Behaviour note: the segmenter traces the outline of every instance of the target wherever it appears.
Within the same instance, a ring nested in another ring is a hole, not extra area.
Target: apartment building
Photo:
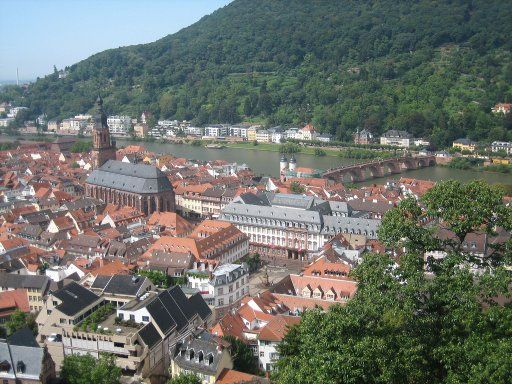
[[[150,373],[164,374],[170,363],[172,353],[177,343],[183,340],[194,330],[201,326],[206,326],[211,319],[211,312],[201,296],[196,294],[188,299],[177,285],[161,292],[147,292],[116,308],[107,305],[106,297],[97,295],[92,291],[73,282],[50,295],[37,319],[39,330],[39,342],[44,343],[60,371],[63,359],[67,355],[88,353],[97,358],[102,353],[113,353],[116,357],[116,364],[127,372],[144,376]]]
[[[218,124],[219,125],[210,125],[205,127],[205,131],[204,135],[208,137],[224,137],[228,135],[229,131],[227,126]]]
[[[244,264],[222,264],[210,273],[198,270],[191,270],[187,271],[188,286],[199,290],[206,302],[214,308],[215,318],[219,319],[232,309],[239,307],[241,299],[249,294],[249,274],[248,267]]]
[[[130,116],[124,116],[126,115],[119,116],[108,116],[107,120],[107,124],[109,128],[110,134],[124,135],[128,134],[132,126],[132,120]]]
[[[205,220],[187,237],[173,237],[165,236],[158,239],[148,250],[144,255],[145,259],[149,260],[156,251],[168,253],[188,253],[192,254],[195,260],[211,264],[231,263],[247,255],[249,251],[249,241],[246,235],[233,225],[227,222],[215,220]]]
[[[26,290],[30,312],[36,312],[41,310],[44,304],[44,299],[48,293],[51,280],[48,276],[34,275],[23,275],[0,272],[0,292],[22,289]]]

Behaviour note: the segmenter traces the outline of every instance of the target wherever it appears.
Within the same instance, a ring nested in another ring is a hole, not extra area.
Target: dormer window
[[[16,366],[17,372],[18,373],[24,373],[26,369],[25,363],[22,361],[18,361],[17,364],[17,368]]]
[[[190,349],[189,352],[189,360],[193,360],[195,355],[195,353],[193,349]]]
[[[2,360],[4,361],[0,362],[0,372],[8,372],[10,369],[10,363],[6,360]]]
[[[209,365],[213,364],[213,356],[210,352],[210,354],[208,354],[207,358],[205,362],[205,363]]]

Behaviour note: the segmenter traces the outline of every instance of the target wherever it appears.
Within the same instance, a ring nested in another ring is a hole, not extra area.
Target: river
[[[204,161],[215,160],[224,160],[230,162],[245,163],[258,175],[269,175],[275,177],[279,176],[279,164],[280,154],[276,152],[231,148],[211,149],[182,144],[147,142],[137,142],[117,139],[117,146],[142,145],[148,150],[156,153],[171,154],[175,156]],[[490,183],[497,183],[512,184],[512,175],[474,171],[475,170],[459,170],[437,166],[404,172],[399,175],[393,175],[393,178],[402,176],[406,177],[437,181],[452,179],[468,181],[475,179],[483,179]],[[295,155],[298,167],[304,167],[324,170],[335,167],[354,163],[360,161],[335,157],[317,157],[300,153]],[[386,177],[378,179],[373,179],[358,184],[365,185],[384,182]]]

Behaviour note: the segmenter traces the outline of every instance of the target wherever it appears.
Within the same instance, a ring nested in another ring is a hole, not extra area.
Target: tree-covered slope
[[[414,1],[236,0],[230,4],[177,33],[152,43],[104,51],[70,67],[68,76],[62,80],[54,73],[31,85],[24,99],[35,113],[46,112],[50,118],[67,116],[88,110],[99,90],[104,97],[107,110],[113,113],[128,113],[134,115],[148,109],[161,118],[193,119],[198,124],[213,122],[234,122],[249,118],[261,119],[270,124],[298,124],[311,121],[323,130],[345,139],[358,127],[367,127],[378,133],[390,128],[406,129],[419,136],[431,136],[439,145],[466,134],[475,139],[510,139],[511,123],[492,116],[489,109],[495,102],[512,101],[512,22],[512,3],[502,0]]]

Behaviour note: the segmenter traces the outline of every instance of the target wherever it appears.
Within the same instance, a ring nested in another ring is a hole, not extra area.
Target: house
[[[271,142],[272,133],[268,130],[263,130],[265,129],[262,130],[258,130],[256,133],[256,141],[259,142],[263,143],[267,143]]]
[[[228,127],[220,124],[216,124],[218,125],[210,125],[205,127],[205,131],[204,135],[208,137],[213,137],[215,138],[220,137],[224,137],[228,135]]]
[[[225,368],[221,373],[216,382],[216,384],[269,384],[269,379],[249,374],[231,369]]]
[[[269,140],[273,143],[277,143],[278,144],[282,142],[285,137],[284,128],[280,127],[282,126],[278,126],[276,127],[271,128],[267,131],[269,131],[271,135],[271,140]]]
[[[360,131],[359,132],[359,128],[353,136],[355,145],[356,144],[360,144],[364,145],[369,144],[373,141],[373,134],[368,130],[364,129]]]
[[[333,137],[331,134],[327,133],[322,133],[316,137],[316,141],[317,140],[321,142],[329,143],[329,142],[333,141]]]
[[[194,257],[196,261],[203,261],[209,263],[231,263],[247,255],[249,248],[248,237],[233,225],[224,221],[212,220],[205,220],[199,226],[195,228],[191,235],[185,238],[181,238],[164,236],[157,240],[148,250],[144,255],[144,259],[150,259],[153,253],[158,250],[168,253],[191,253]]]
[[[49,120],[47,124],[47,130],[52,132],[56,132],[59,129],[60,123],[58,120]]]
[[[249,276],[248,267],[244,264],[222,264],[211,272],[201,271],[196,269],[187,271],[187,283],[190,288],[198,289],[207,303],[215,308],[215,319],[219,319],[232,309],[238,307],[242,299],[249,294]]]
[[[292,316],[276,315],[263,327],[259,333],[258,340],[258,350],[259,368],[266,372],[272,371],[277,360],[279,359],[278,346],[279,345],[290,328],[300,322],[300,317]]]
[[[0,379],[2,383],[37,384],[35,383],[45,384],[50,383],[55,377],[55,367],[50,355],[45,348],[39,346],[31,330],[27,328],[23,328],[14,333],[6,339],[0,339]]]
[[[412,135],[405,131],[395,130],[389,130],[382,135],[380,139],[380,144],[383,145],[398,146],[396,147],[408,148],[411,144],[413,140]]]
[[[477,143],[469,139],[465,138],[461,138],[454,141],[452,145],[453,148],[457,148],[461,150],[461,151],[465,151],[474,152],[477,146]]]
[[[258,131],[258,127],[254,126],[251,126],[247,131],[247,140],[250,141],[256,141],[257,131]]]
[[[299,128],[288,128],[284,133],[284,138],[286,139],[299,140],[301,136],[300,136],[299,132]]]
[[[499,103],[497,104],[490,110],[494,113],[498,113],[507,114],[511,112],[512,110],[512,103]]]
[[[187,270],[192,266],[195,259],[190,251],[173,251],[165,249],[154,249],[146,260],[146,264],[145,269],[161,271],[169,276],[176,277],[184,276]]]
[[[194,226],[190,222],[174,212],[155,212],[147,219],[146,226],[147,229],[157,235],[163,236],[164,235],[169,235],[179,237],[183,237],[189,235],[193,230]]]
[[[0,323],[4,323],[8,321],[11,317],[11,315],[17,311],[20,311],[25,313],[29,313],[30,309],[28,300],[27,289],[15,289],[15,290],[0,292]]]
[[[177,345],[174,357],[171,366],[172,376],[177,377],[184,373],[192,373],[197,375],[203,384],[214,384],[222,373],[224,369],[233,369],[233,363],[229,349],[229,343],[217,336],[211,334],[206,331],[202,331],[197,334],[193,334],[182,343]]]
[[[111,304],[116,308],[121,307],[132,300],[138,299],[149,292],[155,290],[155,286],[147,277],[134,275],[115,274],[111,276],[107,275],[97,275],[93,283],[89,289],[104,298],[106,302]]]
[[[512,155],[512,142],[505,142],[495,141],[491,143],[491,151],[494,152],[498,152],[503,151],[508,155]]]
[[[76,138],[67,137],[63,137],[57,139],[53,141],[50,147],[51,151],[55,152],[56,153],[69,152],[72,146],[77,142]]]
[[[29,310],[32,312],[36,312],[42,309],[44,299],[48,293],[50,285],[50,280],[47,276],[33,275],[25,275],[11,274],[3,272],[0,272],[0,292],[16,290],[17,289],[25,289],[27,294],[29,305]]]
[[[308,124],[302,128],[298,131],[298,139],[300,140],[307,141],[311,141],[316,140],[317,134],[316,130],[312,124]]]

